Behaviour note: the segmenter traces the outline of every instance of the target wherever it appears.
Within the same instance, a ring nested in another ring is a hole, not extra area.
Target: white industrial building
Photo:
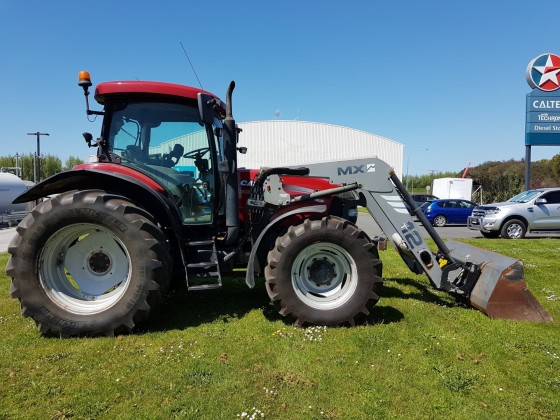
[[[402,179],[404,145],[393,140],[371,133],[337,125],[314,122],[298,121],[271,120],[240,123],[237,124],[242,130],[238,146],[248,148],[247,153],[238,155],[238,166],[249,168],[287,166],[345,160],[375,156],[383,160],[393,167],[397,175]]]

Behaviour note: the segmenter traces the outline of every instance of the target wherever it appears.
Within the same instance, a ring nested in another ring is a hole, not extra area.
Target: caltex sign
[[[529,190],[531,186],[531,149],[533,145],[549,146],[554,145],[560,145],[560,56],[548,53],[534,58],[528,65],[526,71],[526,79],[532,90],[526,96],[525,165],[525,189]]]
[[[550,92],[560,88],[560,82],[559,78],[560,72],[560,57],[554,54],[542,54],[531,61],[528,66],[526,72],[527,83],[534,89],[537,88],[546,92]]]
[[[531,61],[526,70],[526,80],[533,90],[527,94],[526,103],[526,130],[525,143],[527,146],[534,145],[560,145],[560,56],[548,53],[540,55]]]

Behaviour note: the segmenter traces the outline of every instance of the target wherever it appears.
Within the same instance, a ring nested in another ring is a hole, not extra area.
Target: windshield
[[[509,200],[508,201],[510,202],[525,203],[530,201],[537,196],[543,192],[539,190],[529,190],[517,195]]]
[[[213,135],[221,131],[202,124],[196,104],[192,106],[182,103],[144,102],[122,104],[112,113],[107,137],[111,151],[120,157],[123,164],[133,167],[155,179],[175,198],[181,212],[184,223],[208,223],[212,222],[216,184],[213,169],[217,161],[221,160],[221,137]],[[220,121],[215,119],[215,127],[220,127]]]

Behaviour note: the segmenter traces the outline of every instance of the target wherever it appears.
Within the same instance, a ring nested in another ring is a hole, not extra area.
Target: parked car
[[[508,239],[514,239],[523,238],[527,232],[544,231],[542,232],[560,231],[560,188],[544,188],[525,191],[505,202],[488,204],[476,207],[467,222],[468,229],[479,230],[484,237],[493,238],[502,237]]]
[[[441,227],[450,224],[467,224],[468,217],[471,216],[473,209],[478,205],[475,203],[467,200],[459,199],[436,199],[435,201],[424,203],[421,209],[428,219],[434,226]]]
[[[439,198],[435,196],[430,194],[411,194],[412,199],[414,200],[417,206],[417,207],[421,207],[424,203],[429,203]],[[405,203],[405,205],[410,215],[413,215],[413,211],[407,203]]]
[[[426,202],[431,202],[438,199],[439,198],[435,196],[430,194],[411,194],[412,199],[420,206]]]

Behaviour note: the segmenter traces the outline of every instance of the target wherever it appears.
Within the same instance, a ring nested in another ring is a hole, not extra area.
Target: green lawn
[[[284,323],[269,304],[263,284],[248,290],[241,278],[226,280],[223,290],[205,293],[174,292],[137,334],[113,338],[59,339],[40,337],[33,322],[20,316],[18,302],[9,297],[9,280],[3,272],[0,278],[0,418],[91,419],[108,418],[161,419],[173,418],[220,419],[251,418],[304,419],[444,418],[455,419],[560,419],[560,329],[557,321],[547,324],[492,320],[430,287],[426,277],[411,274],[393,250],[382,252],[385,282],[383,297],[365,325],[352,328],[323,328],[297,329]],[[560,320],[560,240],[536,239],[514,241],[475,239],[466,242],[525,260],[526,276],[530,289],[555,320]],[[0,266],[5,267],[9,254],[0,254]]]

